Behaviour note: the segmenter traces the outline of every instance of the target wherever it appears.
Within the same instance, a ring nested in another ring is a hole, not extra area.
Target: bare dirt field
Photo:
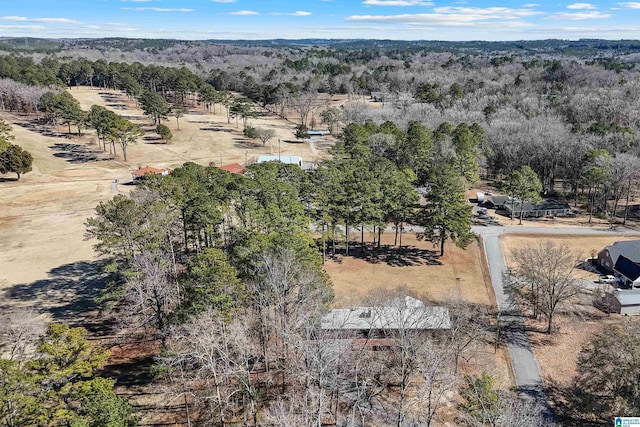
[[[131,181],[130,172],[141,166],[176,167],[189,160],[206,165],[213,161],[217,164],[251,161],[261,154],[277,153],[279,137],[281,154],[302,155],[304,160],[313,161],[327,154],[318,147],[293,140],[294,123],[269,115],[250,120],[251,125],[274,129],[277,135],[270,146],[247,140],[242,134],[242,124],[227,123],[225,110],[218,106],[215,113],[207,113],[196,107],[179,120],[180,131],[174,118],[166,122],[175,136],[171,144],[159,143],[150,122],[127,96],[119,91],[75,87],[69,90],[85,110],[95,104],[105,106],[141,125],[148,133],[128,149],[128,161],[124,163],[119,147],[115,159],[97,145],[95,132],[86,129],[83,136],[67,135],[64,125],[57,129],[35,124],[34,118],[1,113],[0,117],[12,124],[15,141],[34,156],[33,171],[22,176],[21,181],[13,181],[15,174],[0,175],[0,240],[4,244],[0,256],[0,306],[19,304],[33,306],[51,316],[63,318],[78,297],[77,291],[88,293],[86,280],[96,274],[95,258],[91,242],[84,240],[84,221],[93,214],[95,206],[121,192],[127,193],[133,187],[114,183]]]
[[[531,332],[530,336],[534,345],[534,350],[542,376],[545,380],[561,386],[568,386],[574,378],[576,371],[577,354],[593,333],[602,327],[627,321],[625,317],[614,314],[609,316],[592,306],[592,293],[586,289],[584,293],[578,297],[572,305],[563,311],[555,320],[555,331],[550,335],[538,332]],[[631,236],[570,236],[514,235],[510,234],[501,236],[501,241],[508,266],[512,261],[510,255],[515,248],[535,244],[543,239],[547,239],[558,244],[563,244],[576,254],[576,259],[583,259],[589,257],[595,252],[617,241],[638,239]],[[575,278],[591,281],[597,278],[597,274],[580,269],[575,269]],[[532,330],[542,331],[545,327],[544,322],[527,319],[527,326]]]
[[[443,258],[438,258],[440,248],[434,248],[433,243],[417,240],[414,233],[406,233],[403,237],[403,246],[401,250],[389,246],[377,259],[367,259],[362,255],[358,243],[353,249],[355,256],[343,257],[340,262],[328,260],[325,265],[325,269],[332,278],[336,298],[335,305],[339,307],[347,307],[376,290],[390,290],[400,287],[405,287],[420,296],[434,303],[456,300],[491,306],[494,300],[493,292],[483,270],[483,254],[476,243],[471,244],[465,251],[447,243]],[[384,234],[382,240],[383,246],[393,244],[394,234],[389,232]]]

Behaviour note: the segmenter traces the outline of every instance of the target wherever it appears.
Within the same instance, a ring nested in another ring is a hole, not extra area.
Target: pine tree
[[[430,184],[431,186],[427,198],[427,204],[419,215],[418,220],[419,224],[424,227],[423,233],[419,236],[436,244],[440,244],[440,255],[444,256],[444,245],[447,239],[455,242],[458,247],[465,248],[473,238],[473,234],[470,229],[470,222],[472,206],[466,202],[465,196],[461,182],[461,178],[450,165],[445,165],[441,170],[434,174]]]

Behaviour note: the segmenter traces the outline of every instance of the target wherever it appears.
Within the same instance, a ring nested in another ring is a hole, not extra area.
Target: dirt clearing
[[[432,243],[417,240],[414,233],[406,233],[403,238],[403,249],[388,247],[376,260],[369,260],[361,256],[358,244],[354,249],[355,257],[343,257],[341,262],[328,260],[324,267],[332,279],[336,296],[335,305],[339,307],[346,307],[352,304],[357,304],[358,300],[375,290],[390,290],[404,286],[433,303],[440,303],[450,300],[464,301],[488,306],[495,304],[489,281],[483,271],[483,255],[477,243],[472,243],[465,251],[450,244],[446,245],[444,258],[434,256],[440,252]],[[393,245],[394,234],[389,232],[383,235],[382,241],[383,245]]]

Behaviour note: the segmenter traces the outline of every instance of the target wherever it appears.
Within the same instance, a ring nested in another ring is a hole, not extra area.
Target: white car
[[[618,280],[615,276],[611,275],[602,275],[604,276],[600,276],[597,282],[600,283],[604,283],[613,284],[617,282]]]

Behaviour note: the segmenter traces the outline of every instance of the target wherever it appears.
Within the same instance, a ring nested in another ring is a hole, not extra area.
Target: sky
[[[9,36],[54,38],[105,37],[166,38],[192,40],[207,39],[263,39],[284,38],[289,39],[312,38],[347,39],[359,38],[409,40],[529,40],[553,38],[568,39],[591,38],[618,39],[640,39],[640,1],[601,1],[589,3],[535,0],[536,4],[512,0],[213,0],[0,0],[0,36]]]

